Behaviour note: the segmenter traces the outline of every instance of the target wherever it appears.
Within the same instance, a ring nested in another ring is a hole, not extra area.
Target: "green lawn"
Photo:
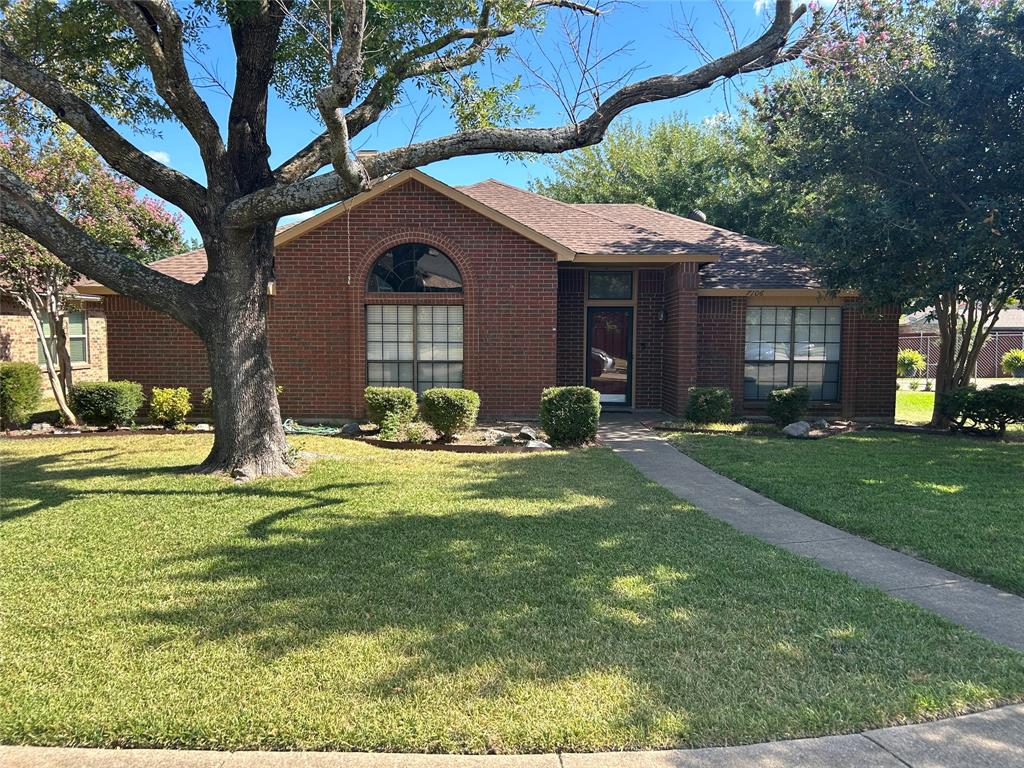
[[[738,437],[728,435],[676,434],[676,444],[692,457],[747,486],[815,518],[961,573],[1024,595],[1024,516],[1022,512],[1021,479],[1024,475],[1024,443],[1002,442],[987,439],[877,431],[851,434],[815,441],[795,441],[776,436]]]
[[[896,396],[896,410],[895,419],[897,423],[918,424],[928,424],[931,420],[934,401],[934,392],[899,390]]]
[[[208,435],[79,438],[0,442],[3,490],[0,519],[0,743],[499,752],[722,744],[851,731],[1024,700],[1024,657],[916,608],[736,532],[653,485],[606,449],[509,456],[390,451],[328,438],[298,438],[296,446],[326,454],[298,478],[238,485],[216,478],[178,474],[209,449]]]

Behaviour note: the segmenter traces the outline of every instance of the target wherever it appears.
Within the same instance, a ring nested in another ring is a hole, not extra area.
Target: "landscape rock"
[[[341,427],[341,434],[348,437],[359,436],[363,433],[360,424],[356,422],[348,422]]]
[[[807,421],[798,421],[785,426],[782,431],[786,436],[794,438],[804,438],[808,436],[812,427]]]
[[[31,431],[35,433],[40,433],[49,432],[53,431],[53,427],[48,423],[42,422],[44,423],[35,423],[31,424]]]
[[[829,429],[829,423],[826,419],[822,418],[818,418],[811,424],[815,429],[824,430]]]
[[[540,440],[533,439],[526,443],[525,447],[529,449],[544,450],[551,449],[552,447],[550,444]]]
[[[193,426],[193,431],[206,432],[212,432],[213,428],[211,424],[207,423],[198,423]]]
[[[512,443],[514,439],[514,435],[506,431],[495,429],[488,429],[485,434],[485,439],[489,442],[503,445]]]
[[[533,441],[537,440],[537,434],[535,430],[527,426],[521,427],[517,436],[521,440],[526,440]]]

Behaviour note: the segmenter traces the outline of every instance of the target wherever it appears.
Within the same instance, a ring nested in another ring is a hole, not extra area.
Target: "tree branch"
[[[183,209],[197,224],[205,220],[206,189],[188,176],[169,168],[145,154],[122,136],[89,104],[66,88],[53,78],[17,56],[6,44],[0,41],[0,66],[4,79],[53,111],[58,118],[72,128],[99,153],[111,167],[168,201]]]
[[[769,28],[753,42],[685,74],[655,76],[621,88],[599,104],[593,113],[583,121],[550,128],[489,128],[457,133],[379,153],[363,163],[367,173],[373,178],[454,157],[499,152],[557,153],[598,143],[614,118],[632,106],[679,97],[708,87],[721,78],[728,78],[759,68],[772,66],[786,46],[791,26],[804,13],[804,5],[792,13],[790,0],[776,0],[775,16]],[[349,197],[348,188],[334,171],[293,183],[267,188],[237,200],[227,209],[227,222],[233,226],[242,226],[316,208]]]
[[[203,312],[201,305],[202,293],[198,288],[151,269],[137,261],[113,250],[76,227],[36,195],[34,191],[11,170],[0,164],[0,221],[34,240],[71,268],[122,294],[135,298],[152,307],[174,317],[194,330],[198,330],[197,323]]]
[[[194,88],[185,63],[183,36],[183,22],[169,0],[103,0],[122,17],[132,30],[140,45],[150,70],[157,93],[161,96],[197,143],[208,176],[211,180],[222,179],[224,159],[226,152],[219,128],[207,105]]]

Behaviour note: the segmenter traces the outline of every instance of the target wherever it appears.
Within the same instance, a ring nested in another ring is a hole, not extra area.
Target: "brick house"
[[[859,309],[854,296],[826,296],[808,268],[778,247],[696,221],[632,204],[569,205],[492,180],[456,189],[417,171],[406,171],[384,179],[367,192],[277,233],[274,282],[268,287],[270,343],[285,416],[315,420],[361,416],[363,388],[369,384],[406,385],[421,391],[432,386],[465,386],[479,391],[484,417],[535,415],[541,390],[548,385],[586,384],[598,390],[607,408],[683,410],[690,385],[729,387],[739,413],[757,413],[771,388],[807,383],[819,412],[892,421],[898,312],[870,313]],[[196,398],[207,383],[206,357],[198,338],[174,320],[92,283],[81,288],[105,295],[110,378],[138,380],[146,386],[188,386]],[[198,282],[206,271],[205,254],[200,250],[159,261],[150,266],[185,281]]]
[[[108,379],[106,321],[103,297],[79,293],[74,291],[68,302],[69,308],[66,328],[74,381],[103,381]],[[0,296],[0,361],[33,362],[40,366],[40,385],[46,393],[50,391],[50,384],[44,372],[43,353],[32,321],[27,310],[6,296]],[[48,319],[43,326],[48,329]]]

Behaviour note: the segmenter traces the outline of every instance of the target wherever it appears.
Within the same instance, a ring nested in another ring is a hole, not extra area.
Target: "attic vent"
[[[687,217],[691,219],[703,223],[707,223],[707,217],[705,213],[699,209],[693,209]]]

